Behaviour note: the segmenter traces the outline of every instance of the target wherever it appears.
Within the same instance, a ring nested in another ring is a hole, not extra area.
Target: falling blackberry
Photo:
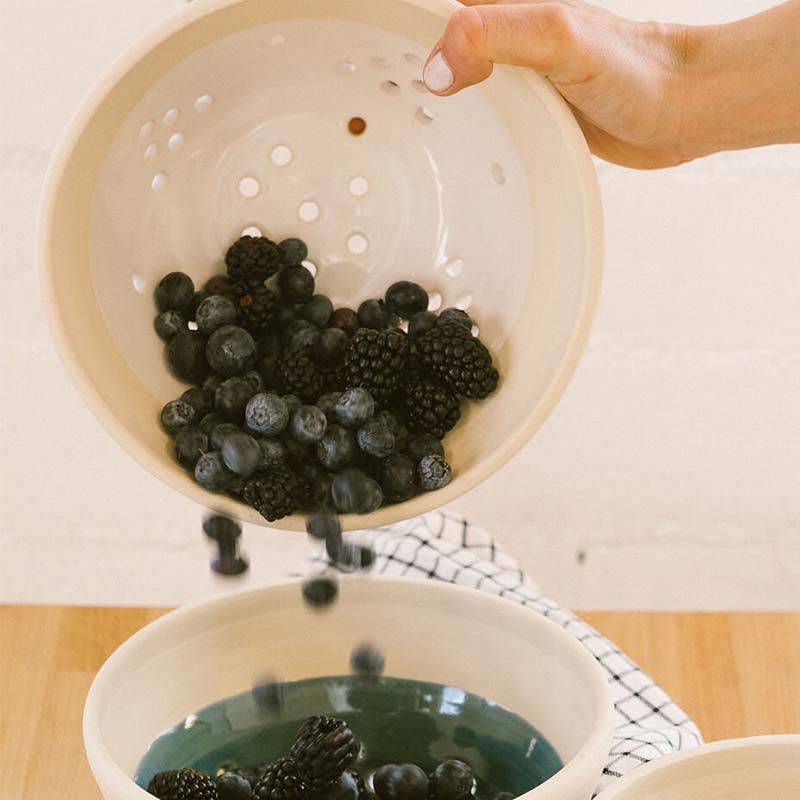
[[[290,753],[296,764],[299,772],[312,792],[321,791],[337,780],[347,768],[352,766],[360,751],[360,744],[345,721],[336,718],[325,716],[309,717],[297,732]]]
[[[228,273],[232,280],[243,283],[248,286],[254,286],[262,283],[280,270],[283,264],[279,247],[273,242],[265,237],[242,236],[229,249],[225,257],[225,261]]]
[[[362,328],[351,339],[345,354],[345,362],[349,386],[363,388],[369,391],[377,401],[387,400],[401,387],[408,362],[409,343],[405,334],[397,329],[381,331]]]
[[[274,292],[264,286],[255,286],[239,295],[237,302],[237,324],[246,330],[256,339],[274,329],[279,307],[279,301]]]
[[[308,487],[303,479],[286,466],[277,466],[270,469],[258,472],[244,484],[243,495],[246,502],[254,508],[266,519],[271,522],[294,513],[304,506],[308,493]]]

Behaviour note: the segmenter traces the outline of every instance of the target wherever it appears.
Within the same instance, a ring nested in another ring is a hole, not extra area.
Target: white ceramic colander
[[[162,344],[153,332],[153,287],[164,273],[180,268],[200,283],[222,268],[224,249],[244,231],[255,229],[277,239],[296,234],[308,242],[319,291],[352,308],[399,278],[415,278],[431,292],[432,305],[468,307],[502,371],[501,387],[490,400],[473,405],[445,445],[456,476],[448,488],[344,522],[348,528],[375,527],[430,510],[458,496],[497,470],[540,426],[561,395],[586,341],[600,283],[602,223],[594,172],[586,145],[566,105],[546,81],[527,71],[499,66],[490,80],[451,99],[432,96],[420,82],[423,60],[458,3],[448,0],[216,0],[191,4],[119,60],[73,120],[50,170],[40,216],[39,245],[46,297],[56,338],[78,388],[107,430],[147,469],[189,497],[257,523],[260,515],[231,500],[204,492],[175,462],[157,417],[160,407],[184,389],[165,369]],[[300,528],[301,519],[279,521],[281,528]]]

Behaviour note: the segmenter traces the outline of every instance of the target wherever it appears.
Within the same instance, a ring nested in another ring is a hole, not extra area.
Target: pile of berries
[[[272,763],[249,768],[240,768],[228,762],[220,765],[215,778],[187,767],[156,774],[148,785],[148,792],[161,800],[470,800],[475,797],[477,786],[472,770],[464,761],[453,759],[444,761],[429,773],[416,764],[386,764],[365,777],[355,768],[361,752],[361,745],[346,722],[330,716],[314,716],[307,719],[297,732],[288,754]],[[511,795],[504,794],[494,800],[511,800]]]
[[[206,490],[238,496],[271,521],[299,511],[372,512],[384,504],[404,501],[421,492],[445,487],[453,477],[441,441],[460,419],[462,398],[483,399],[496,389],[499,376],[488,350],[472,332],[473,322],[463,310],[446,309],[437,315],[428,310],[428,293],[417,284],[402,280],[390,286],[383,299],[366,300],[357,309],[335,308],[327,296],[315,294],[315,279],[303,263],[309,253],[301,239],[289,239],[277,244],[266,238],[243,236],[226,252],[227,275],[214,276],[197,292],[189,275],[175,271],[165,276],[155,290],[157,334],[166,342],[166,360],[175,377],[194,385],[162,409],[161,424],[174,440],[175,457]]]

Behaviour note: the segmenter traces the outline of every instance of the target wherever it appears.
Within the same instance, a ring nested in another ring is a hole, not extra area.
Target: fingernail
[[[454,83],[454,75],[448,63],[440,49],[430,60],[425,67],[423,77],[425,83],[429,89],[435,92],[443,92],[449,89]]]

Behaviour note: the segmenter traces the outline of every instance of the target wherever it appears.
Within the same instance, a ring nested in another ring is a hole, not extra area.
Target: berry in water
[[[385,658],[379,649],[372,643],[367,642],[359,645],[352,651],[350,659],[350,667],[352,672],[363,677],[377,677],[384,673],[385,665]]]

